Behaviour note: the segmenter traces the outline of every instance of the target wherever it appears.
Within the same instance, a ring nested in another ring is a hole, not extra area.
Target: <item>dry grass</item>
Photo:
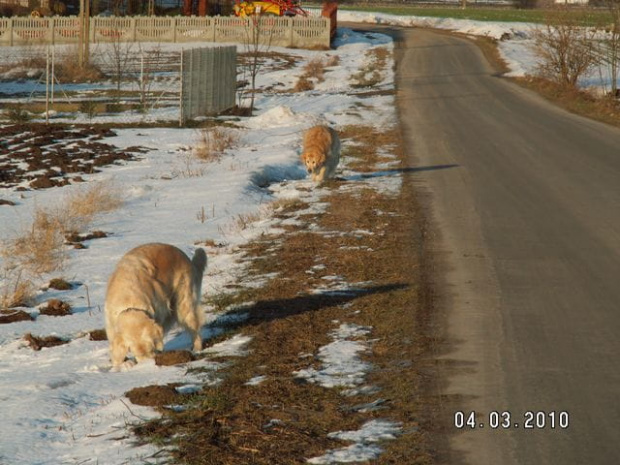
[[[78,49],[76,47],[66,50],[62,55],[54,56],[54,75],[61,83],[74,82],[90,82],[102,79],[104,76],[100,69],[90,62],[81,68],[77,63]],[[43,47],[31,47],[28,51],[29,55],[19,61],[4,65],[0,65],[0,73],[10,72],[11,79],[28,79],[37,78],[45,73],[47,65],[47,60],[46,49]],[[52,58],[50,55],[50,69]]]
[[[316,83],[324,82],[325,78],[324,75],[326,66],[326,62],[320,58],[312,58],[303,68],[303,72],[299,77],[293,89],[294,92],[301,92],[315,89],[314,88]]]
[[[351,86],[355,88],[368,87],[373,87],[382,82],[384,78],[384,73],[389,59],[391,55],[390,51],[384,47],[378,47],[366,50],[366,64],[356,73],[351,76]]]
[[[609,95],[605,96],[597,97],[586,91],[564,86],[542,78],[528,77],[514,79],[517,83],[534,91],[541,95],[548,100],[570,112],[615,126],[620,128],[620,100]]]
[[[381,130],[371,126],[352,125],[341,128],[340,133],[341,140],[350,140],[354,143],[346,144],[341,154],[345,157],[353,158],[348,167],[360,172],[374,171],[373,165],[392,160],[387,158],[382,157],[380,150],[393,147],[397,142],[399,138],[398,130],[395,128]]]
[[[64,247],[65,219],[61,217],[57,213],[38,207],[34,211],[32,223],[17,237],[7,242],[3,252],[4,258],[17,267],[31,274],[38,275],[54,271],[61,268],[66,258],[66,252]]]
[[[59,81],[68,83],[71,82],[89,82],[101,80],[105,77],[104,74],[97,66],[90,62],[85,64],[86,65],[80,67],[77,59],[78,55],[78,47],[72,47],[74,48],[67,49],[65,53],[59,57],[56,58],[55,69],[55,76]]]
[[[27,307],[33,304],[36,290],[33,282],[29,279],[24,278],[23,272],[16,268],[11,268],[6,264],[0,272],[0,310],[4,310],[17,307]]]
[[[294,92],[303,92],[313,90],[315,86],[314,85],[313,81],[304,76],[300,76],[297,81],[293,89]]]
[[[192,152],[195,157],[206,162],[220,162],[225,151],[231,149],[238,143],[239,137],[237,132],[231,129],[217,127],[200,130],[198,134],[198,141],[194,147]]]
[[[85,188],[77,190],[66,197],[65,201],[58,214],[59,217],[63,218],[63,226],[66,231],[74,231],[81,232],[88,228],[96,215],[116,210],[121,207],[123,200],[122,193],[120,187],[110,182],[95,182],[87,185]]]
[[[314,58],[307,63],[306,64],[303,69],[306,77],[315,79],[319,82],[323,82],[325,78],[324,79],[325,67],[325,63],[322,59],[318,58]]]
[[[337,55],[333,55],[329,57],[325,63],[326,68],[327,67],[331,67],[338,66],[340,63],[340,57]]]
[[[5,266],[9,269],[20,269],[24,274],[19,278],[23,282],[30,277],[52,272],[61,269],[67,257],[67,251],[65,245],[66,234],[80,232],[88,228],[97,214],[110,211],[120,207],[122,200],[120,189],[111,182],[100,182],[91,184],[65,197],[64,201],[57,207],[47,209],[37,206],[34,211],[32,223],[13,239],[5,241],[1,253]]]

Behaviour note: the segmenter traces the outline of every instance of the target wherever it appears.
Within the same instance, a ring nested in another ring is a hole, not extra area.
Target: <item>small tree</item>
[[[132,65],[136,60],[136,54],[134,50],[134,43],[126,41],[124,41],[124,29],[119,25],[110,29],[112,36],[112,40],[108,43],[103,45],[100,54],[100,60],[109,76],[115,85],[116,89],[116,104],[120,103],[121,98],[122,84],[131,77]]]
[[[264,62],[264,58],[271,46],[275,23],[275,18],[267,14],[258,7],[252,13],[247,16],[245,30],[246,34],[245,43],[244,42],[247,58],[247,64],[246,64],[250,79],[250,114],[253,113],[256,91],[256,79],[261,67]]]
[[[609,66],[611,81],[611,95],[616,96],[618,92],[618,83],[620,60],[620,0],[606,0],[606,6],[610,14],[612,21],[609,27],[609,38],[606,42],[606,46],[604,49],[604,56]]]
[[[565,9],[559,9],[548,15],[546,23],[533,32],[535,52],[541,60],[538,70],[541,75],[554,81],[563,86],[576,87],[579,78],[596,64],[598,63],[595,38],[596,30],[585,27],[580,23],[578,16]]]

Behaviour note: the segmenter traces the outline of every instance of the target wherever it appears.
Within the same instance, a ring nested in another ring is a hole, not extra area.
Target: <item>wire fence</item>
[[[237,50],[234,46],[211,48],[195,48],[181,51],[181,74],[180,125],[184,125],[186,120],[201,116],[212,116],[234,107],[236,91],[236,72]]]

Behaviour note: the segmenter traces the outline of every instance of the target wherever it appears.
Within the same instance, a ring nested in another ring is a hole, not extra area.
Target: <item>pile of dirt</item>
[[[106,341],[107,339],[107,335],[105,329],[96,329],[98,330],[93,330],[88,333],[90,342],[91,341]]]
[[[72,314],[71,307],[68,303],[58,299],[50,299],[45,306],[39,308],[40,315],[57,316],[66,316]]]
[[[28,333],[23,337],[29,345],[33,350],[38,351],[43,348],[54,347],[68,343],[70,341],[54,336],[40,337],[34,336],[30,333]]]
[[[125,161],[136,160],[136,153],[145,153],[148,149],[140,147],[130,147],[123,150],[101,141],[105,138],[116,136],[115,132],[107,128],[94,126],[86,127],[75,127],[59,124],[50,125],[30,123],[0,126],[0,187],[15,187],[22,184],[21,189],[27,189],[23,185],[25,180],[31,189],[44,189],[83,181],[81,174],[97,173],[101,167]]]
[[[155,385],[135,388],[129,391],[125,394],[132,403],[136,405],[155,407],[163,407],[177,404],[182,400],[184,400],[191,395],[179,393],[176,389],[176,385]]]
[[[196,359],[190,351],[182,350],[173,350],[175,351],[170,351],[159,353],[155,355],[155,361],[156,365],[161,366],[168,366],[182,364],[191,362]]]
[[[93,240],[91,239],[96,239],[108,237],[108,233],[98,230],[91,233],[84,234],[80,234],[74,231],[69,232],[65,235],[65,239],[68,245],[72,245],[75,249],[83,249],[88,248],[82,242]]]
[[[61,278],[54,278],[49,281],[48,288],[49,288],[57,290],[69,290],[73,289],[73,285],[69,282]]]
[[[34,319],[29,313],[22,310],[11,310],[9,311],[0,311],[0,324],[8,324],[21,321],[33,321]]]

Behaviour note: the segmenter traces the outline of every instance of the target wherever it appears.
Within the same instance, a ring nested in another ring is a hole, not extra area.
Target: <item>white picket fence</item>
[[[245,43],[253,25],[251,19],[234,17],[152,17],[139,17],[92,17],[90,25],[90,43],[119,41],[126,42],[214,42]],[[76,17],[50,17],[46,18],[24,17],[0,18],[0,45],[26,45],[78,43],[80,32],[80,19]],[[287,17],[265,16],[261,18],[261,38],[274,46],[302,48],[330,48],[330,19],[321,17]]]

